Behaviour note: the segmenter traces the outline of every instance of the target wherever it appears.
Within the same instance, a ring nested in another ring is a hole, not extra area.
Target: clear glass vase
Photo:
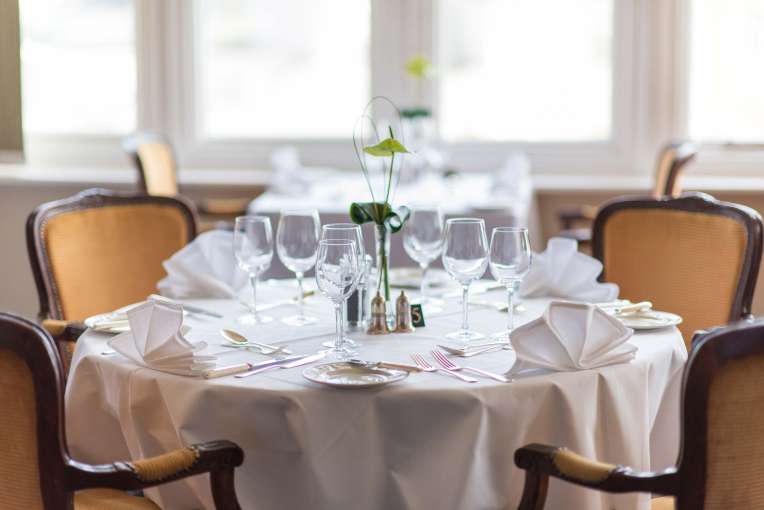
[[[388,325],[394,321],[393,304],[391,298],[389,280],[390,248],[390,237],[391,233],[389,229],[386,225],[375,225],[375,249],[377,276],[377,284],[376,288],[385,300]]]

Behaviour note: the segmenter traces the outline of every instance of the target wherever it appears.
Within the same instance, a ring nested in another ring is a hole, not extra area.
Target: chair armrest
[[[250,198],[221,198],[219,199],[204,199],[197,204],[200,213],[206,215],[231,216],[243,215],[247,213],[247,208],[252,199]]]
[[[44,319],[42,322],[42,327],[56,340],[76,341],[79,336],[86,331],[87,327],[82,322],[76,321],[70,321],[50,319]]]
[[[203,473],[210,473],[213,498],[218,509],[240,510],[236,497],[233,483],[234,469],[243,463],[243,451],[234,443],[222,440],[198,444],[146,459],[102,465],[89,465],[70,460],[67,469],[67,489],[73,491],[92,488],[110,488],[122,490],[137,490],[170,482]]]
[[[526,471],[526,478],[523,496],[519,508],[521,510],[539,510],[543,508],[550,476],[583,486],[607,492],[648,492],[664,495],[675,495],[678,490],[678,477],[676,469],[670,469],[660,473],[646,473],[636,472],[626,467],[591,460],[563,448],[536,444],[530,444],[515,451],[515,464]]]

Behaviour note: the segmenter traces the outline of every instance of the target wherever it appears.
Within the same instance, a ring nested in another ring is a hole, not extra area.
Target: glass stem
[[[336,322],[336,336],[334,348],[335,351],[341,351],[343,343],[343,333],[344,327],[343,323],[342,302],[333,304],[335,308]]]
[[[510,284],[507,288],[508,296],[508,322],[507,326],[508,336],[509,341],[509,335],[514,327],[514,286]]]
[[[429,264],[419,264],[422,270],[422,274],[420,286],[420,303],[424,303],[426,299],[427,279],[427,275]]]
[[[469,283],[463,284],[462,289],[463,310],[462,323],[462,330],[466,331],[469,330],[468,321],[468,305],[469,287]]]
[[[252,304],[252,314],[254,318],[255,322],[258,322],[258,314],[256,305],[257,301],[257,290],[256,292],[257,284],[257,275],[253,273],[250,273],[249,277],[252,290],[252,295],[253,299]]]
[[[304,318],[304,299],[303,282],[303,278],[304,274],[301,272],[296,272],[296,277],[298,285],[298,308],[299,312],[298,313],[299,317]]]

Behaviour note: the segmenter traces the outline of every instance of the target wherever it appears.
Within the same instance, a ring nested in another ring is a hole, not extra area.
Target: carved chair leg
[[[210,477],[213,499],[217,510],[241,510],[236,496],[234,482],[234,469],[228,469],[212,471]]]
[[[521,501],[517,510],[543,510],[547,494],[549,479],[547,475],[541,474],[528,470],[526,473],[524,489]]]

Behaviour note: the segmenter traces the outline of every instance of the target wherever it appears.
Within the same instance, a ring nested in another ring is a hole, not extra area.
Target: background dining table
[[[245,452],[244,464],[236,471],[236,489],[243,509],[293,508],[375,510],[436,508],[444,510],[516,508],[522,491],[524,473],[514,466],[513,453],[518,447],[534,442],[564,445],[586,456],[643,470],[667,468],[675,462],[678,450],[681,375],[687,354],[681,335],[674,327],[635,333],[630,342],[639,348],[633,361],[589,370],[525,375],[508,384],[482,378],[472,385],[438,373],[413,373],[401,382],[378,388],[353,390],[329,388],[304,379],[301,368],[269,371],[243,380],[231,376],[210,380],[172,375],[142,367],[108,350],[109,335],[89,331],[79,338],[66,390],[67,435],[73,458],[95,464],[152,456],[192,443],[223,438],[237,442]],[[224,314],[224,319],[187,318],[190,339],[208,341],[207,352],[218,353],[220,364],[266,359],[253,351],[226,348],[218,329],[229,326],[266,343],[286,343],[295,353],[315,352],[334,332],[331,306],[322,296],[308,298],[305,311],[322,319],[316,324],[298,328],[285,326],[277,319],[295,313],[292,305],[266,311],[277,320],[251,328],[238,326],[235,318],[245,311],[239,303],[225,300],[196,300],[192,303]],[[460,303],[454,297],[438,312],[425,317],[427,325],[413,333],[372,336],[359,332],[350,335],[361,343],[359,357],[365,360],[410,362],[410,353],[426,354],[461,324]],[[649,494],[598,494],[566,483],[551,483],[547,509],[649,509]],[[166,509],[213,508],[207,479],[198,477],[148,490],[147,495]],[[499,312],[493,302],[504,298],[503,290],[481,292],[479,283],[469,312],[472,326],[483,333],[495,333],[505,327],[507,312]],[[466,359],[454,358],[458,363],[503,373],[513,365],[515,355],[512,350],[500,350]],[[292,281],[261,285],[263,302],[293,297],[296,289]],[[516,322],[523,323],[541,315],[549,299],[528,299]]]

